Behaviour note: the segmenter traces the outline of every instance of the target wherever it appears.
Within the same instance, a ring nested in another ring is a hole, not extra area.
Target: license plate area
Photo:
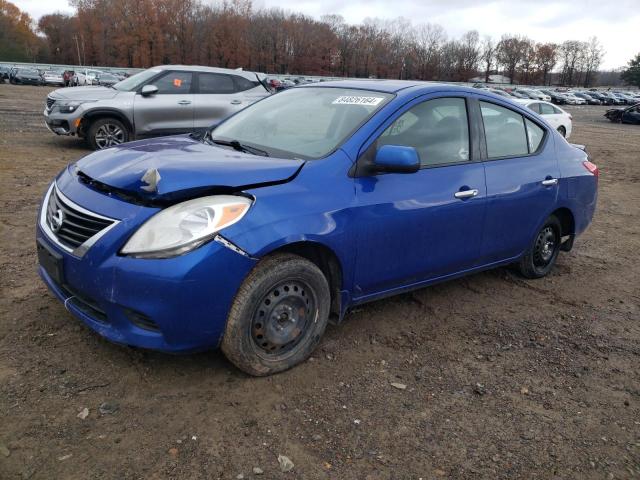
[[[64,280],[63,263],[63,259],[62,255],[56,252],[41,239],[37,239],[37,251],[39,264],[58,285],[62,285]]]

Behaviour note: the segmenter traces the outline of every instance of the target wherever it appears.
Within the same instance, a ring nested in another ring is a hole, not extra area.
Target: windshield
[[[39,75],[39,73],[37,70],[31,69],[19,69],[17,72],[21,74],[35,75]]]
[[[113,88],[123,91],[130,91],[135,90],[143,83],[160,73],[161,73],[161,70],[155,69],[147,69],[121,81],[113,85]]]
[[[304,87],[291,89],[274,95],[243,110],[212,130],[209,136],[212,140],[234,141],[266,151],[269,155],[287,158],[315,159],[324,157],[333,151],[352,133],[393,97],[391,94],[371,91],[339,88]]]

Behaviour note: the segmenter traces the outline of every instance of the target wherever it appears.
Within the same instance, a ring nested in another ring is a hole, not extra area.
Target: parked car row
[[[548,101],[558,105],[633,105],[640,100],[640,92],[602,90],[592,89],[588,90],[582,89],[566,89],[546,87],[547,88],[521,87],[510,87],[505,86],[497,87],[492,87],[482,84],[478,84],[475,88],[481,88],[502,96],[524,99],[541,100]]]
[[[0,65],[0,83],[7,80],[10,84],[64,86],[64,87],[75,86],[101,85],[110,86],[128,77],[130,75],[125,72],[106,72],[94,69],[65,70],[61,69],[47,69],[43,68]]]

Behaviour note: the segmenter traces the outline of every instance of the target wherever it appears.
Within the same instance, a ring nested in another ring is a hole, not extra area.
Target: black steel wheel
[[[330,292],[328,282],[322,271],[312,262],[299,256],[290,254],[277,254],[264,258],[246,278],[236,295],[229,314],[221,347],[228,359],[240,369],[252,375],[263,376],[283,371],[306,360],[319,342],[328,322],[330,303]]]
[[[308,326],[312,322],[317,311],[317,295],[313,287],[304,281],[296,280],[291,280],[278,285],[271,289],[264,297],[255,311],[251,327],[251,335],[259,355],[266,355],[266,359],[276,356],[284,356],[293,351],[304,337],[304,333],[308,331]]]
[[[562,231],[560,221],[554,216],[550,216],[537,233],[530,247],[523,256],[519,265],[519,269],[522,275],[528,278],[540,278],[547,275],[553,267],[557,259],[561,245]]]

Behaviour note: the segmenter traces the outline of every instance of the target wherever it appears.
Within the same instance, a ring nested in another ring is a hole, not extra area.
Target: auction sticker
[[[333,101],[332,104],[355,105],[368,105],[375,106],[379,104],[385,98],[381,97],[361,96],[340,96]]]

